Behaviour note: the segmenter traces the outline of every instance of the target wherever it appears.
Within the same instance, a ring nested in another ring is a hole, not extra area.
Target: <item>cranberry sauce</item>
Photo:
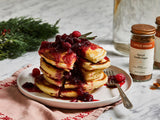
[[[70,35],[64,34],[62,36],[61,35],[57,35],[56,38],[55,42],[48,42],[48,41],[44,41],[41,43],[41,46],[39,50],[39,54],[43,54],[46,51],[50,53],[54,56],[55,56],[54,61],[59,62],[60,61],[60,53],[67,52],[68,54],[65,57],[63,57],[64,61],[69,64],[71,60],[71,59],[73,59],[73,57],[76,57],[77,54],[78,56],[82,56],[83,57],[85,56],[85,52],[86,52],[86,50],[88,50],[90,48],[90,49],[93,49],[93,50],[97,48],[102,48],[97,45],[90,42],[90,41],[84,38],[76,37],[80,35],[72,35],[71,33]],[[71,56],[69,57],[68,55],[72,54],[73,56]],[[76,53],[76,55],[73,55],[73,53]],[[72,58],[69,58],[72,57]],[[75,33],[74,33],[75,34]],[[68,57],[67,56],[68,56]]]
[[[72,62],[76,62],[74,60],[78,59],[77,58],[76,54],[72,52],[69,52],[68,50],[67,54],[64,55],[62,59],[63,59],[64,63],[65,63],[69,66],[68,67],[74,63]]]
[[[77,61],[74,67],[74,69],[69,72],[65,72],[64,75],[64,77],[65,81],[69,81],[69,84],[74,84],[78,86],[76,89],[63,89],[63,91],[67,91],[65,92],[72,90],[76,91],[78,95],[78,97],[71,100],[71,102],[79,102],[77,101],[89,102],[94,100],[92,95],[91,95],[87,92],[85,92],[83,88],[83,84],[85,83],[84,77],[81,71],[79,64],[78,65]]]
[[[37,92],[42,93],[42,91],[34,84],[30,82],[27,82],[23,84],[22,87],[23,88],[29,92]]]
[[[106,61],[109,61],[109,59],[106,55],[104,58]]]
[[[120,87],[125,83],[125,79],[126,79],[124,75],[123,78],[119,75],[123,75],[121,72],[120,74],[114,75],[108,77],[108,83],[114,83],[112,82],[117,83],[121,86]],[[108,86],[106,87],[112,88],[116,88],[116,86],[110,86],[106,84]]]
[[[65,81],[68,81],[69,83],[70,84],[79,85],[77,86],[81,88],[85,82],[83,75],[80,69],[80,68],[75,65],[73,69],[74,70],[69,71],[71,72],[66,72],[64,73],[64,77]]]
[[[77,101],[89,102],[94,101],[93,96],[94,95],[92,95],[87,92],[83,92],[82,94],[79,94],[77,98],[71,100],[71,102],[79,102]]]

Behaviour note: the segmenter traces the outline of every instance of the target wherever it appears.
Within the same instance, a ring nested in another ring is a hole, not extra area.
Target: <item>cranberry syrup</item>
[[[108,82],[111,82],[112,84],[112,81],[119,84],[120,86],[120,87],[125,83],[125,79],[126,79],[125,75],[121,73],[114,75],[108,77]],[[108,86],[106,87],[112,88],[116,88],[116,86],[110,86],[106,84]]]
[[[30,82],[27,82],[23,84],[22,87],[23,88],[29,92],[37,92],[42,93],[42,91],[34,84]]]

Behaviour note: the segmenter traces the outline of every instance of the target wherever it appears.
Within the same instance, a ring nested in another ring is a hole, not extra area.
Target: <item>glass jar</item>
[[[156,31],[155,27],[151,26],[152,25],[142,24],[134,24],[131,29],[132,35],[130,45],[130,49],[129,68],[130,74],[133,79],[133,81],[146,81],[151,79],[152,77],[153,66],[154,58],[154,42],[155,38],[154,36]]]
[[[137,24],[144,24],[155,25],[155,18],[160,15],[160,0],[114,0],[114,6],[113,25],[113,37],[114,47],[116,50],[120,55],[129,56],[130,42],[130,35],[131,37],[130,29],[132,25]]]
[[[155,49],[154,62],[154,67],[160,69],[160,16],[156,18],[156,22],[157,26],[155,38]]]

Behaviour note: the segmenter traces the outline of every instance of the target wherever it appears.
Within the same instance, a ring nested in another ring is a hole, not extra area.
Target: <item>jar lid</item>
[[[132,26],[131,31],[131,32],[135,34],[146,35],[150,35],[155,34],[156,30],[154,26],[149,25],[145,24],[136,24]]]
[[[156,24],[160,25],[160,17],[159,15],[156,19]]]

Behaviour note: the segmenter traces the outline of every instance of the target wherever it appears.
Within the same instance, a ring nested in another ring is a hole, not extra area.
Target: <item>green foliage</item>
[[[12,18],[7,21],[4,21],[0,22],[0,60],[7,58],[15,58],[20,56],[25,52],[37,50],[42,41],[46,40],[49,38],[53,37],[58,33],[58,29],[57,25],[59,21],[59,20],[53,25],[46,23],[42,23],[44,22],[40,19],[31,18],[23,17],[18,17],[16,18]]]

